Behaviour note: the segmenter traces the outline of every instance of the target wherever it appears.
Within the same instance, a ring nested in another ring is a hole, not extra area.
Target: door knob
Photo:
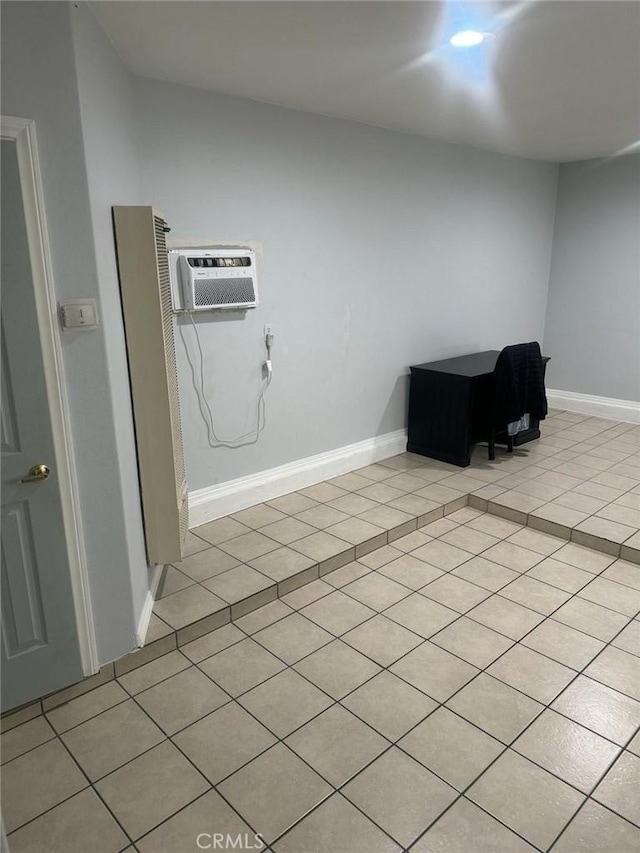
[[[44,464],[37,464],[30,468],[27,477],[18,481],[20,483],[24,484],[31,483],[42,482],[48,479],[50,475],[50,468]]]

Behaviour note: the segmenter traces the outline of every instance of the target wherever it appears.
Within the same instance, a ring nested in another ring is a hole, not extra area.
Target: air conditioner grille
[[[194,303],[196,307],[242,304],[254,302],[256,297],[252,277],[235,277],[231,278],[199,279],[194,282]]]
[[[178,385],[171,293],[165,231],[165,223],[160,217],[154,216],[154,225],[159,286],[166,361],[167,385],[170,403],[170,414],[173,442],[173,446],[176,487],[178,491],[182,488],[184,480],[184,459],[182,441],[182,432]]]

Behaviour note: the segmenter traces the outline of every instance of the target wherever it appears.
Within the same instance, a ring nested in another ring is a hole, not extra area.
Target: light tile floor
[[[640,848],[640,620],[640,567],[466,507],[422,529],[437,546],[427,553],[414,532],[217,630],[2,735],[4,817],[11,851],[139,851],[150,853],[195,852],[197,833],[262,835],[273,851],[351,853],[379,851],[559,851],[566,853],[629,853]],[[474,556],[478,533],[492,539],[487,558]],[[469,546],[464,562],[450,559],[448,547]],[[497,573],[483,574],[483,566],[495,565]]]
[[[425,534],[423,525],[469,502],[473,506],[571,541],[640,564],[640,427],[566,412],[554,412],[543,424],[543,438],[515,450],[513,456],[499,450],[497,460],[489,463],[485,446],[477,446],[471,467],[464,469],[410,454],[398,456],[197,527],[189,536],[187,557],[179,564],[168,568],[162,582],[150,636],[152,640],[177,631],[179,645],[279,597],[303,584],[417,529],[414,541],[426,546],[414,556],[428,558],[440,569],[451,570],[470,552],[503,566],[505,555],[530,542],[531,531],[524,531],[515,543],[497,546],[500,521],[486,521],[486,529],[452,530],[447,518],[440,523],[437,544],[431,541],[436,532]],[[522,585],[520,593],[528,597],[536,585]]]
[[[554,412],[541,441],[489,464],[480,449],[472,467],[463,471],[405,455],[211,523],[190,537],[192,556],[168,573],[151,640],[183,631],[181,646],[80,696],[2,734],[2,811],[12,853],[28,851],[178,853],[197,850],[198,833],[241,835],[246,849],[258,832],[275,853],[350,853],[403,850],[458,853],[537,850],[558,853],[626,853],[640,849],[640,565],[636,562],[640,508],[640,430],[633,426]],[[229,614],[235,602],[251,605],[231,623],[204,634],[221,601]],[[507,518],[452,504],[469,493]],[[581,545],[594,543],[612,555]]]

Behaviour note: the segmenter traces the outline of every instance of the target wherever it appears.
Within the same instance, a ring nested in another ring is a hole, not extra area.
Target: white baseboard
[[[566,391],[547,389],[546,393],[548,402],[551,407],[584,414],[636,424],[640,424],[640,402],[614,399]]]
[[[406,430],[399,430],[280,466],[213,486],[190,492],[189,497],[190,526],[194,527],[261,502],[292,492],[357,469],[405,451],[407,439]]]
[[[152,613],[156,594],[164,566],[159,565],[154,567],[153,574],[139,621],[136,633],[136,639],[137,645],[141,648],[144,644]]]

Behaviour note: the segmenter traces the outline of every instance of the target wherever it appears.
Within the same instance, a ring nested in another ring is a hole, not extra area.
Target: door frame
[[[81,519],[78,484],[75,468],[68,401],[49,238],[44,205],[44,194],[37,145],[35,120],[1,115],[0,120],[0,138],[15,141],[23,202],[37,318],[53,436],[55,463],[61,499],[64,528],[76,623],[83,672],[86,677],[97,672],[99,668],[90,593],[88,570]]]

